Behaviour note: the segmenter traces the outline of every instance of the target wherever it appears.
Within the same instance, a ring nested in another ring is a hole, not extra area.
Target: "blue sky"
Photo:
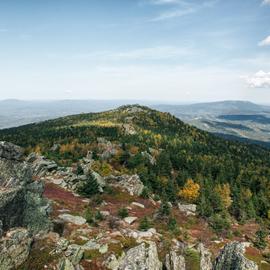
[[[147,99],[180,102],[194,102],[230,99],[241,99],[264,103],[270,101],[270,0],[189,0],[26,0],[0,0],[0,99],[10,98],[31,99],[62,99],[66,98],[107,99]]]

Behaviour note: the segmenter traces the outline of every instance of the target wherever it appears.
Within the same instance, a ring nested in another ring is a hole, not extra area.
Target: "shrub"
[[[149,219],[146,217],[144,217],[141,221],[139,225],[139,230],[142,231],[148,231],[146,230],[150,229],[151,225]]]
[[[79,186],[77,190],[80,195],[83,196],[90,198],[91,197],[94,195],[99,194],[99,186],[95,178],[91,175],[89,175],[86,181],[80,186]]]
[[[171,232],[178,233],[179,231],[179,229],[176,219],[171,217],[169,220],[168,224],[168,228]]]
[[[129,214],[127,209],[125,208],[120,208],[118,211],[118,216],[123,219],[127,217],[128,217]]]
[[[215,232],[220,233],[221,233],[228,230],[230,227],[230,222],[226,216],[224,215],[216,214],[211,217],[210,218],[210,224],[212,228],[213,228]]]
[[[84,173],[84,171],[81,165],[79,164],[77,167],[76,174],[79,175],[83,175]]]
[[[171,208],[169,204],[167,203],[169,202],[162,202],[158,211],[158,217],[161,218],[166,218],[170,216],[171,212]]]
[[[89,209],[91,208],[87,208],[84,215],[86,220],[88,224],[94,224],[95,222],[94,216],[91,210]]]
[[[200,192],[200,186],[199,184],[194,182],[192,179],[188,179],[186,183],[183,188],[179,192],[179,196],[184,200],[191,203],[196,201],[199,196]]]
[[[100,211],[97,211],[95,215],[95,219],[99,221],[100,221],[104,220],[104,216],[102,215]]]
[[[256,238],[254,242],[254,244],[257,248],[262,250],[266,248],[267,246],[267,240],[266,242],[267,232],[264,230],[261,229],[256,232]]]
[[[142,198],[147,199],[149,198],[149,189],[146,187],[144,187],[142,191],[141,196]]]

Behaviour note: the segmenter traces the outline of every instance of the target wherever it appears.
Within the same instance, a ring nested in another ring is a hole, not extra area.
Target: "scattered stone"
[[[99,252],[102,254],[104,254],[108,252],[108,244],[106,244],[102,245],[99,249]]]
[[[64,238],[60,238],[57,243],[55,251],[56,254],[58,254],[66,250],[67,250],[69,243],[69,241],[68,240]]]
[[[123,219],[125,220],[124,221],[130,225],[134,223],[138,218],[136,217],[127,217]]]
[[[118,187],[129,192],[130,195],[135,196],[133,195],[140,196],[143,190],[144,186],[140,179],[138,175],[136,175],[138,174],[129,176],[131,175],[114,176],[110,176],[106,178],[107,182],[113,186]]]
[[[68,257],[69,257],[69,259],[72,263],[74,265],[80,264],[79,263],[83,257],[84,252],[80,245],[73,244],[71,245],[69,245],[65,253],[65,256]]]
[[[84,225],[86,223],[86,219],[80,216],[75,216],[68,214],[61,214],[63,215],[59,215],[58,217],[66,222],[72,223],[76,225]]]
[[[101,213],[103,217],[107,217],[110,216],[110,212],[108,211],[100,211],[100,213]]]
[[[70,261],[69,259],[65,258],[61,260],[57,267],[57,270],[75,270],[74,266],[73,265]]]
[[[132,205],[135,206],[139,207],[143,209],[146,207],[142,204],[137,202],[132,202]]]
[[[178,203],[178,207],[180,211],[185,213],[187,215],[196,215],[196,210],[197,206],[194,204],[186,204]]]

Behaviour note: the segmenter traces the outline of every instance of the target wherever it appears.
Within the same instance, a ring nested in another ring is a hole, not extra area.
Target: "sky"
[[[270,0],[23,0],[0,0],[0,99],[16,98],[21,99],[123,99],[154,100],[174,102],[199,102],[223,100],[248,100],[260,103],[270,103]]]

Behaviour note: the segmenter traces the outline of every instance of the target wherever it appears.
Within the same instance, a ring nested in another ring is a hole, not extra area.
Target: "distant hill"
[[[165,112],[169,112],[186,122],[199,128],[210,132],[238,140],[243,140],[247,142],[263,144],[265,146],[270,145],[270,106],[265,106],[243,101],[225,101],[221,102],[203,103],[187,105],[158,105],[154,107],[157,109]]]
[[[264,106],[245,101],[226,101],[206,103],[201,103],[186,105],[177,105],[161,104],[159,105],[154,102],[140,101],[139,104],[146,105],[158,110],[170,113],[187,123],[210,132],[222,135],[231,135],[227,137],[236,139],[240,138],[251,143],[259,143],[263,142],[264,146],[269,145],[270,139],[270,106]],[[48,101],[32,101],[10,100],[0,101],[0,128],[7,128],[46,120],[69,115],[76,114],[94,112],[101,112],[105,110],[114,109],[122,105],[130,103],[139,103],[135,101],[115,100],[70,100]]]

